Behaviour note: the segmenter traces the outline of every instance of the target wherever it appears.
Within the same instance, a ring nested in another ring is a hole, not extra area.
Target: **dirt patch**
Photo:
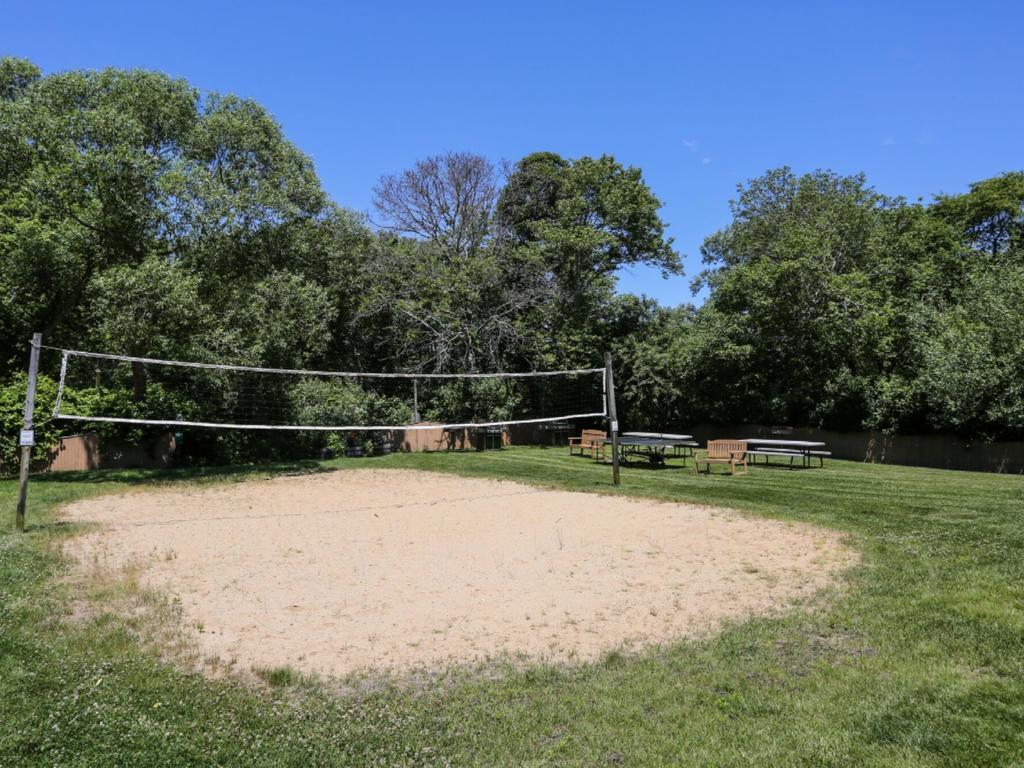
[[[368,668],[398,670],[507,656],[563,661],[592,659],[611,649],[637,647],[707,632],[728,618],[781,609],[827,585],[835,571],[851,563],[856,555],[839,544],[839,534],[815,527],[749,518],[715,508],[538,489],[520,484],[404,470],[367,470],[253,481],[211,488],[141,492],[80,501],[65,508],[68,519],[100,523],[103,528],[71,539],[65,547],[84,571],[130,569],[144,586],[163,590],[180,599],[185,623],[203,657],[246,667],[292,666],[303,671],[342,674]]]

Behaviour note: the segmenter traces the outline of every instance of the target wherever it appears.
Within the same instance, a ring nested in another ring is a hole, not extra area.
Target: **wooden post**
[[[16,517],[16,527],[19,532],[25,531],[25,515],[32,446],[34,442],[33,427],[33,418],[40,349],[42,341],[42,336],[39,332],[32,336],[27,388],[23,417],[23,429],[19,441],[21,449],[18,499]]]
[[[619,427],[617,417],[612,361],[610,352],[604,352],[607,415],[609,420],[609,431],[612,443],[613,484],[618,486],[620,482],[619,449]]]
[[[418,381],[414,377],[413,382],[413,410],[412,421],[414,424],[419,422],[420,418],[418,406]]]

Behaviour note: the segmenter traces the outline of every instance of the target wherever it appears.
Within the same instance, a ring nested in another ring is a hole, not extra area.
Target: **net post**
[[[613,485],[620,486],[619,447],[619,432],[617,416],[612,360],[610,352],[606,351],[604,355],[606,400],[606,409],[608,416],[612,451]]]
[[[27,386],[23,417],[23,426],[22,433],[19,437],[19,444],[21,449],[18,497],[16,515],[16,530],[23,533],[25,527],[25,515],[32,446],[34,442],[33,427],[33,419],[36,389],[39,359],[42,337],[42,333],[33,333],[31,344]]]

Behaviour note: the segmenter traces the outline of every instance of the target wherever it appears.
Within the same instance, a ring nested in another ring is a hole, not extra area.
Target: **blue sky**
[[[290,139],[313,157],[327,191],[343,206],[366,211],[374,182],[383,173],[398,171],[423,156],[447,150],[475,151],[499,161],[546,149],[569,157],[607,153],[640,168],[665,207],[661,213],[686,260],[687,278],[663,281],[654,270],[635,269],[621,275],[620,289],[646,293],[668,304],[691,300],[688,280],[700,270],[699,246],[703,238],[729,222],[728,202],[738,183],[786,163],[800,172],[825,167],[843,173],[863,171],[878,190],[911,198],[964,191],[969,182],[1024,166],[1024,101],[1022,97],[1024,2],[733,2],[299,3],[246,2],[100,3],[5,0],[0,18],[0,54],[27,56],[48,72],[75,68],[144,67],[184,77],[202,89],[230,92],[259,100],[279,119]]]

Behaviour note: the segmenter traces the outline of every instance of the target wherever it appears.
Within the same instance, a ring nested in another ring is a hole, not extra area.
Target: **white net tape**
[[[504,373],[422,374],[300,370],[165,360],[60,349],[62,360],[54,418],[90,422],[109,422],[144,425],[207,427],[234,429],[345,431],[491,427],[605,417],[604,368]]]

